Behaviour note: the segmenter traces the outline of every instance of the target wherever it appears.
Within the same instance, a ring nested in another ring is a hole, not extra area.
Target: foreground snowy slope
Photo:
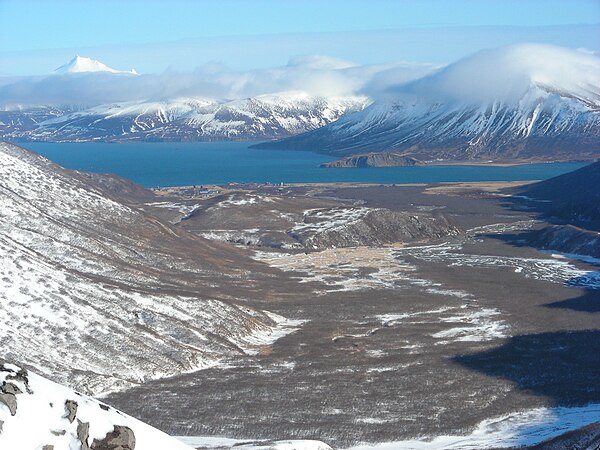
[[[160,450],[192,450],[189,446],[157,430],[102,403],[11,364],[0,362],[0,381],[2,385],[0,397],[0,447],[4,450],[35,450],[42,449],[65,450],[81,449]]]
[[[458,160],[568,159],[597,157],[600,153],[600,58],[582,52],[544,45],[523,44],[482,52],[457,62],[425,78],[400,86],[363,111],[345,116],[340,120],[312,132],[264,145],[268,147],[310,149],[340,155],[394,150],[406,156],[410,155],[422,161],[441,160]]]
[[[6,358],[31,367],[59,382],[93,393],[122,388],[153,378],[166,376],[207,366],[227,355],[236,355],[273,341],[287,323],[282,317],[236,304],[225,291],[254,285],[248,279],[248,269],[253,271],[255,280],[260,278],[262,268],[241,256],[236,250],[189,235],[113,199],[83,175],[66,170],[37,155],[13,145],[2,143],[0,149],[0,334]]]
[[[191,445],[204,446],[206,440],[192,437],[176,439],[158,430],[103,403],[74,391],[12,364],[0,360],[0,447],[4,450],[168,450],[192,450]],[[244,450],[332,450],[329,446],[320,441],[308,440],[264,441],[250,442],[213,438],[213,441],[234,442],[236,448]]]

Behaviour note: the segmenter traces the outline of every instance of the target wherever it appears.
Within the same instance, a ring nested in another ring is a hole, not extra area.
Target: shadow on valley
[[[600,291],[589,290],[580,296],[543,305],[549,308],[554,308],[567,309],[581,312],[592,313],[600,313]]]
[[[478,353],[456,356],[452,359],[463,366],[486,375],[511,380],[519,390],[549,398],[557,405],[581,405],[600,402],[600,330],[553,332],[515,336],[511,338],[502,346]]]
[[[499,205],[510,210],[520,212],[531,212],[536,214],[536,219],[540,220],[553,225],[570,225],[593,231],[600,231],[600,213],[596,210],[597,206],[592,202],[596,200],[573,202],[553,202],[537,201],[534,199],[524,199],[516,196],[508,198]],[[513,194],[509,190],[508,194]]]
[[[600,160],[574,171],[543,181],[505,190],[505,194],[512,195],[504,206],[516,210],[530,210],[540,214],[539,218],[551,223],[564,225],[568,224],[592,231],[600,231],[600,190],[596,188],[600,183]]]

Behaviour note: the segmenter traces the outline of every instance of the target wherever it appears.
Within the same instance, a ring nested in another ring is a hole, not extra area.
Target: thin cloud
[[[301,91],[316,96],[328,97],[362,95],[375,97],[390,86],[419,78],[433,71],[436,67],[430,64],[404,62],[395,64],[375,65],[357,65],[351,62],[321,55],[294,57],[284,66],[268,69],[237,71],[218,63],[208,63],[189,73],[185,73],[168,70],[160,74],[144,74],[137,76],[97,72],[29,77],[0,77],[0,107],[5,108],[36,106],[66,106],[89,107],[101,104],[121,102],[162,101],[186,97],[205,98],[219,101],[251,97],[288,91]]]

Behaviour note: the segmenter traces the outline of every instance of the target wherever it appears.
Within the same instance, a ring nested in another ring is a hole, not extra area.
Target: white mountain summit
[[[264,147],[311,149],[340,156],[353,155],[369,152],[393,152],[402,156],[413,156],[420,160],[459,160],[559,159],[596,158],[600,151],[600,58],[579,51],[546,45],[522,44],[496,49],[483,51],[448,66],[428,76],[390,89],[386,97],[377,99],[371,106],[318,129],[277,142],[263,144]]]
[[[97,60],[76,55],[72,60],[54,70],[52,74],[67,74],[78,73],[101,72],[106,72],[116,74],[120,74],[139,75],[137,71],[133,69],[126,71],[117,70],[110,67]]]

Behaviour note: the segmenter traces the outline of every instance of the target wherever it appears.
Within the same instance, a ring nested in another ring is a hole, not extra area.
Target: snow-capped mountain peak
[[[53,71],[54,74],[67,74],[78,73],[101,72],[106,72],[116,74],[122,74],[139,75],[137,71],[133,69],[126,71],[117,70],[110,67],[97,60],[76,55],[73,59]]]
[[[587,100],[591,104],[600,105],[600,58],[594,55],[555,46],[538,44],[519,44],[479,52],[469,57],[460,60],[431,75],[399,89],[399,93],[410,91],[411,93],[439,99],[450,99],[473,104],[477,103],[498,102],[517,104],[532,88]]]
[[[539,44],[520,44],[480,52],[456,62],[424,78],[397,86],[364,110],[346,115],[337,121],[315,130],[276,142],[261,144],[265,147],[312,149],[337,155],[345,155],[392,151],[424,161],[456,160],[550,160],[595,159],[600,152],[600,57],[571,49]]]

